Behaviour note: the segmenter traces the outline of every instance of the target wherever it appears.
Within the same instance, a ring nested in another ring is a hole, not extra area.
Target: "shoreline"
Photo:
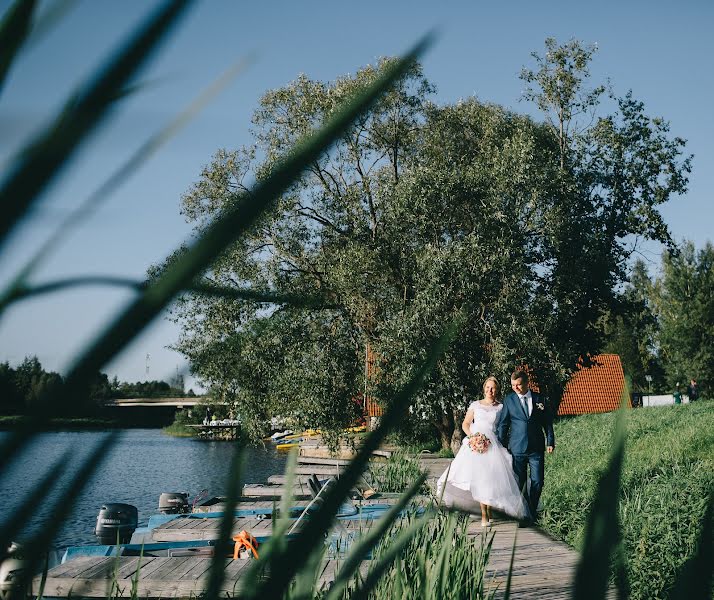
[[[0,431],[11,431],[30,428],[42,431],[62,431],[66,430],[77,431],[93,431],[107,429],[163,429],[164,425],[157,425],[149,423],[127,423],[121,420],[97,417],[59,417],[39,422],[33,417],[21,415],[0,416]]]

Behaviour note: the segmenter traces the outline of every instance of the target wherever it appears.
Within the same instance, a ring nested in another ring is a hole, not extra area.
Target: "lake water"
[[[231,442],[169,437],[156,429],[132,429],[121,432],[119,441],[113,447],[84,490],[73,496],[74,506],[71,514],[64,522],[55,540],[54,548],[97,543],[93,532],[99,507],[105,502],[122,502],[137,506],[139,513],[139,526],[146,525],[150,515],[158,513],[158,502],[161,492],[190,492],[189,503],[201,489],[208,489],[210,496],[225,495],[228,471],[235,446]],[[14,516],[38,482],[64,454],[68,455],[68,474],[74,473],[81,461],[108,433],[95,431],[71,432],[39,433],[31,446],[9,464],[7,471],[0,473],[0,495],[4,507],[0,521],[3,525]],[[271,475],[284,473],[286,456],[271,449],[245,449],[242,482],[263,482]],[[20,538],[25,538],[47,522],[47,508],[57,496],[53,494],[36,509],[34,517]],[[60,486],[63,491],[71,486],[65,475]],[[10,434],[0,431],[0,442]]]

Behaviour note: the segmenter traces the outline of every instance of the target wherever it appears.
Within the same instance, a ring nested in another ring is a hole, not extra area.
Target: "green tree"
[[[633,391],[647,393],[651,391],[656,392],[665,389],[664,371],[659,355],[659,326],[654,312],[653,285],[643,261],[637,260],[633,266],[629,284],[625,288],[617,312],[613,311],[606,315],[604,329],[607,340],[604,351],[620,355],[625,374],[630,377]],[[650,383],[645,379],[648,375],[653,379]]]
[[[536,231],[543,230],[543,219],[552,200],[557,150],[548,131],[531,120],[500,108],[470,99],[451,106],[430,107],[415,150],[398,184],[389,189],[390,203],[385,209],[386,259],[393,273],[393,301],[384,304],[374,346],[383,366],[377,396],[390,396],[379,389],[402,385],[442,326],[462,314],[464,327],[413,405],[413,418],[427,418],[438,431],[442,447],[456,449],[462,438],[460,426],[467,403],[482,396],[481,383],[493,372],[504,380],[516,364],[547,352],[534,321],[528,315],[537,284],[532,277],[534,266],[540,261]]]
[[[7,414],[16,414],[22,411],[23,403],[21,395],[16,382],[16,375],[15,371],[8,362],[0,363],[0,412]]]
[[[528,364],[537,374],[541,388],[555,400],[579,358],[601,351],[604,341],[602,318],[619,300],[616,287],[626,279],[629,240],[637,236],[668,240],[656,206],[684,188],[689,159],[680,160],[682,140],[668,140],[666,123],[645,117],[642,105],[626,96],[615,115],[599,118],[588,129],[551,126],[472,99],[440,108],[426,101],[433,88],[417,67],[299,180],[255,230],[216,262],[202,283],[322,298],[322,308],[298,309],[192,294],[181,298],[173,315],[184,327],[176,347],[190,359],[196,373],[224,400],[237,403],[241,417],[258,431],[269,415],[293,416],[298,424],[336,429],[353,419],[352,400],[365,391],[365,347],[375,350],[378,372],[372,383],[378,399],[402,383],[442,326],[458,315],[465,317],[463,331],[415,402],[412,416],[429,420],[438,431],[444,448],[458,443],[461,416],[468,401],[480,395],[480,381],[493,372],[504,380],[515,365]],[[301,77],[284,88],[266,93],[254,117],[255,145],[232,152],[220,150],[182,200],[182,212],[199,230],[248,189],[243,182],[251,175],[261,178],[282,154],[334,110],[342,98],[377,76],[379,65],[327,84]],[[571,92],[559,101],[570,103],[572,116],[579,106],[596,106],[600,91],[581,99],[589,53],[572,62]],[[531,98],[546,103],[564,73],[546,71],[532,81]],[[575,42],[563,52],[577,52]]]
[[[682,387],[686,386],[691,378],[697,379],[702,395],[711,396],[714,385],[712,370],[714,366],[714,341],[711,334],[714,327],[714,248],[709,242],[698,252],[691,242],[686,242],[679,251],[667,253],[663,258],[663,269],[661,278],[657,281],[654,292],[656,312],[660,326],[660,349],[670,391],[678,385]]]
[[[322,298],[328,309],[305,311],[284,308],[268,309],[257,303],[188,295],[178,302],[176,315],[185,327],[176,347],[190,358],[196,374],[224,401],[239,402],[239,412],[249,431],[259,432],[269,415],[291,416],[300,424],[335,429],[351,424],[355,416],[354,399],[364,392],[364,347],[373,339],[383,305],[402,294],[390,283],[391,271],[383,259],[386,236],[383,221],[388,186],[397,183],[412,150],[432,87],[424,78],[416,65],[399,84],[381,98],[367,116],[359,120],[325,157],[319,158],[254,231],[217,261],[204,280],[209,283]],[[220,150],[182,201],[182,212],[199,230],[247,189],[244,183],[250,172],[260,179],[287,150],[333,113],[345,98],[375,80],[382,66],[370,66],[327,85],[302,76],[286,87],[265,93],[254,116],[255,145],[232,152]]]
[[[522,76],[527,85],[526,98],[535,101],[546,117],[546,123],[558,145],[560,174],[558,189],[543,231],[542,263],[535,275],[543,283],[538,287],[541,319],[539,325],[555,359],[536,365],[544,373],[547,386],[553,397],[559,397],[558,387],[564,383],[578,361],[603,350],[606,337],[603,327],[605,315],[620,312],[622,284],[628,279],[628,263],[640,240],[644,238],[671,244],[671,238],[657,207],[686,190],[692,157],[683,155],[685,140],[669,136],[669,124],[661,118],[646,116],[643,105],[628,93],[622,98],[609,97],[615,108],[611,114],[601,115],[606,86],[589,87],[589,65],[596,48],[584,46],[576,39],[560,46],[554,39],[547,39],[545,55],[536,56],[537,70],[524,69]]]

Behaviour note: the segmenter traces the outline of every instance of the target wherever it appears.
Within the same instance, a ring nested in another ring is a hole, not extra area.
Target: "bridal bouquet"
[[[469,437],[469,445],[473,451],[481,454],[485,453],[488,449],[491,443],[490,439],[485,435],[479,432],[477,432]]]

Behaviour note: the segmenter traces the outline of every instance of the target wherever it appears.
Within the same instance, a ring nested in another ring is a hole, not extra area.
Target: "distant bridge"
[[[199,397],[194,397],[164,398],[163,397],[149,398],[113,399],[104,400],[104,406],[109,407],[172,407],[178,409],[195,406],[206,400],[210,400],[210,397]]]

